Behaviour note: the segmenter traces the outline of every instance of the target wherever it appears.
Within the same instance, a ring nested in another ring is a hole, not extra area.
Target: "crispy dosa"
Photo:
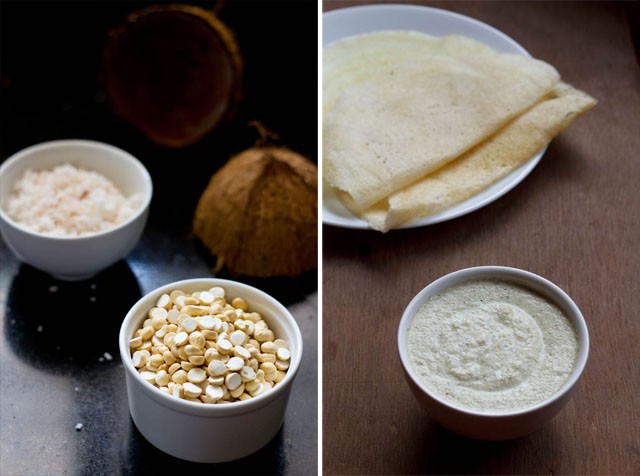
[[[581,115],[596,105],[596,99],[561,81],[547,97],[486,140],[455,160],[408,187],[391,195],[367,210],[360,209],[347,197],[343,200],[349,209],[367,221],[372,228],[383,232],[401,225],[416,218],[431,215],[471,197],[510,173],[529,159]]]
[[[352,78],[334,99],[334,89],[326,85],[332,78],[325,76],[325,86],[331,90],[325,112],[323,141],[324,151],[324,176],[331,186],[348,194],[358,209],[364,209],[443,166],[482,141],[544,97],[559,82],[559,74],[553,67],[544,62],[520,55],[496,53],[483,46],[459,51],[449,43],[450,39],[427,37],[424,41],[432,44],[431,48],[408,48],[404,50],[389,50],[380,54],[384,61],[368,58],[367,74]],[[373,54],[383,48],[361,47],[380,34],[401,36],[407,32],[376,32],[352,38],[344,45],[341,40],[336,44],[353,56]],[[331,44],[326,50],[331,52]]]

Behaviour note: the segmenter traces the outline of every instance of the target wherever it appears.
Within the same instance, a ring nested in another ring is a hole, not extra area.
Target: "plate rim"
[[[337,15],[345,15],[355,13],[366,10],[383,10],[385,9],[426,11],[436,15],[441,15],[451,17],[474,24],[474,25],[490,31],[520,49],[522,54],[531,57],[532,55],[517,41],[502,31],[493,26],[467,15],[441,8],[424,5],[408,4],[381,3],[375,4],[357,5],[330,10],[322,13],[322,22],[323,42],[324,40],[325,17]]]
[[[548,148],[548,144],[538,152],[508,175],[495,182],[489,187],[467,199],[432,215],[416,219],[394,228],[388,231],[417,228],[432,225],[455,219],[474,212],[501,198],[522,182],[533,170],[538,164]],[[322,13],[322,48],[326,47],[325,38],[326,18],[349,15],[359,14],[365,11],[387,10],[418,11],[423,13],[452,18],[456,20],[472,24],[477,27],[490,32],[513,46],[521,54],[529,57],[533,57],[522,45],[505,33],[489,24],[463,14],[436,7],[408,4],[395,4],[384,3],[380,4],[358,5],[335,9]],[[344,219],[326,206],[324,198],[324,180],[323,178],[322,197],[322,224],[326,225],[350,229],[374,230],[366,221],[354,215],[344,207],[345,211],[352,216]],[[495,186],[500,186],[497,190],[478,200],[478,197]],[[326,216],[325,210],[333,214],[336,218]],[[366,31],[383,31],[379,29],[372,29]],[[403,28],[393,28],[398,31]]]

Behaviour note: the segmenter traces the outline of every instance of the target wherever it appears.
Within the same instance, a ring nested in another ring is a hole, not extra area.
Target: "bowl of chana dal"
[[[276,434],[282,425],[291,389],[301,361],[303,344],[300,330],[294,318],[280,302],[257,288],[234,281],[210,278],[179,281],[162,286],[143,297],[132,307],[122,323],[119,338],[120,353],[125,371],[129,408],[133,422],[146,439],[163,452],[185,460],[204,463],[219,463],[243,458],[265,446]]]

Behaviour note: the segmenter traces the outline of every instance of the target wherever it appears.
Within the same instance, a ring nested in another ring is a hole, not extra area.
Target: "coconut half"
[[[139,129],[154,142],[168,147],[182,147],[196,142],[233,113],[240,98],[241,88],[242,62],[237,44],[231,32],[212,12],[195,6],[173,4],[146,8],[129,15],[123,25],[112,32],[104,52],[103,63],[106,91],[113,110],[126,121]]]
[[[317,166],[297,153],[283,147],[269,146],[256,146],[235,156],[212,177],[200,199],[195,212],[194,231],[197,236],[218,260],[217,269],[225,266],[231,274],[257,277],[294,276],[317,267]]]

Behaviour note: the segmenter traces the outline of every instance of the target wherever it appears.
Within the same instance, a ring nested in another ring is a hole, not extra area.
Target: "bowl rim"
[[[124,221],[118,223],[113,226],[101,231],[88,233],[78,236],[58,236],[35,231],[15,221],[5,212],[3,204],[0,199],[0,218],[6,223],[15,229],[34,237],[71,242],[77,242],[98,237],[106,236],[119,231],[138,219],[148,210],[153,194],[153,184],[150,174],[141,161],[128,152],[116,146],[106,143],[92,140],[80,139],[61,139],[38,143],[17,151],[0,164],[0,177],[13,166],[33,154],[44,150],[62,148],[86,148],[101,149],[118,155],[140,173],[148,188],[139,192],[143,197],[142,201],[134,213]]]
[[[208,417],[222,417],[253,412],[267,405],[288,391],[300,367],[303,356],[303,339],[298,323],[286,307],[272,296],[253,286],[236,281],[211,277],[200,277],[187,279],[171,282],[156,288],[145,294],[130,308],[122,322],[118,339],[121,361],[126,373],[134,379],[139,388],[159,404],[171,410],[194,415]],[[223,404],[209,404],[193,402],[167,394],[143,379],[132,363],[128,342],[127,327],[136,317],[142,309],[148,306],[147,301],[154,301],[162,294],[175,289],[193,288],[200,286],[207,287],[220,286],[228,290],[234,288],[232,294],[236,294],[238,289],[247,293],[241,295],[246,299],[251,299],[251,295],[260,297],[276,311],[268,316],[272,319],[283,319],[289,322],[292,332],[292,336],[298,347],[298,352],[291,355],[290,366],[281,382],[268,391],[250,399]]]
[[[406,374],[419,389],[431,399],[452,410],[469,416],[489,418],[506,418],[530,414],[548,406],[561,399],[575,386],[582,374],[587,362],[589,351],[589,335],[585,319],[574,301],[557,285],[545,278],[529,271],[505,266],[478,266],[458,270],[447,274],[433,281],[425,287],[413,298],[404,311],[398,328],[397,343],[401,363]],[[573,372],[560,388],[540,402],[520,409],[505,411],[486,411],[471,409],[442,399],[421,382],[410,363],[406,344],[409,326],[419,307],[430,297],[456,284],[479,279],[498,279],[520,285],[542,296],[561,308],[574,327],[577,335],[578,345],[578,353]]]

